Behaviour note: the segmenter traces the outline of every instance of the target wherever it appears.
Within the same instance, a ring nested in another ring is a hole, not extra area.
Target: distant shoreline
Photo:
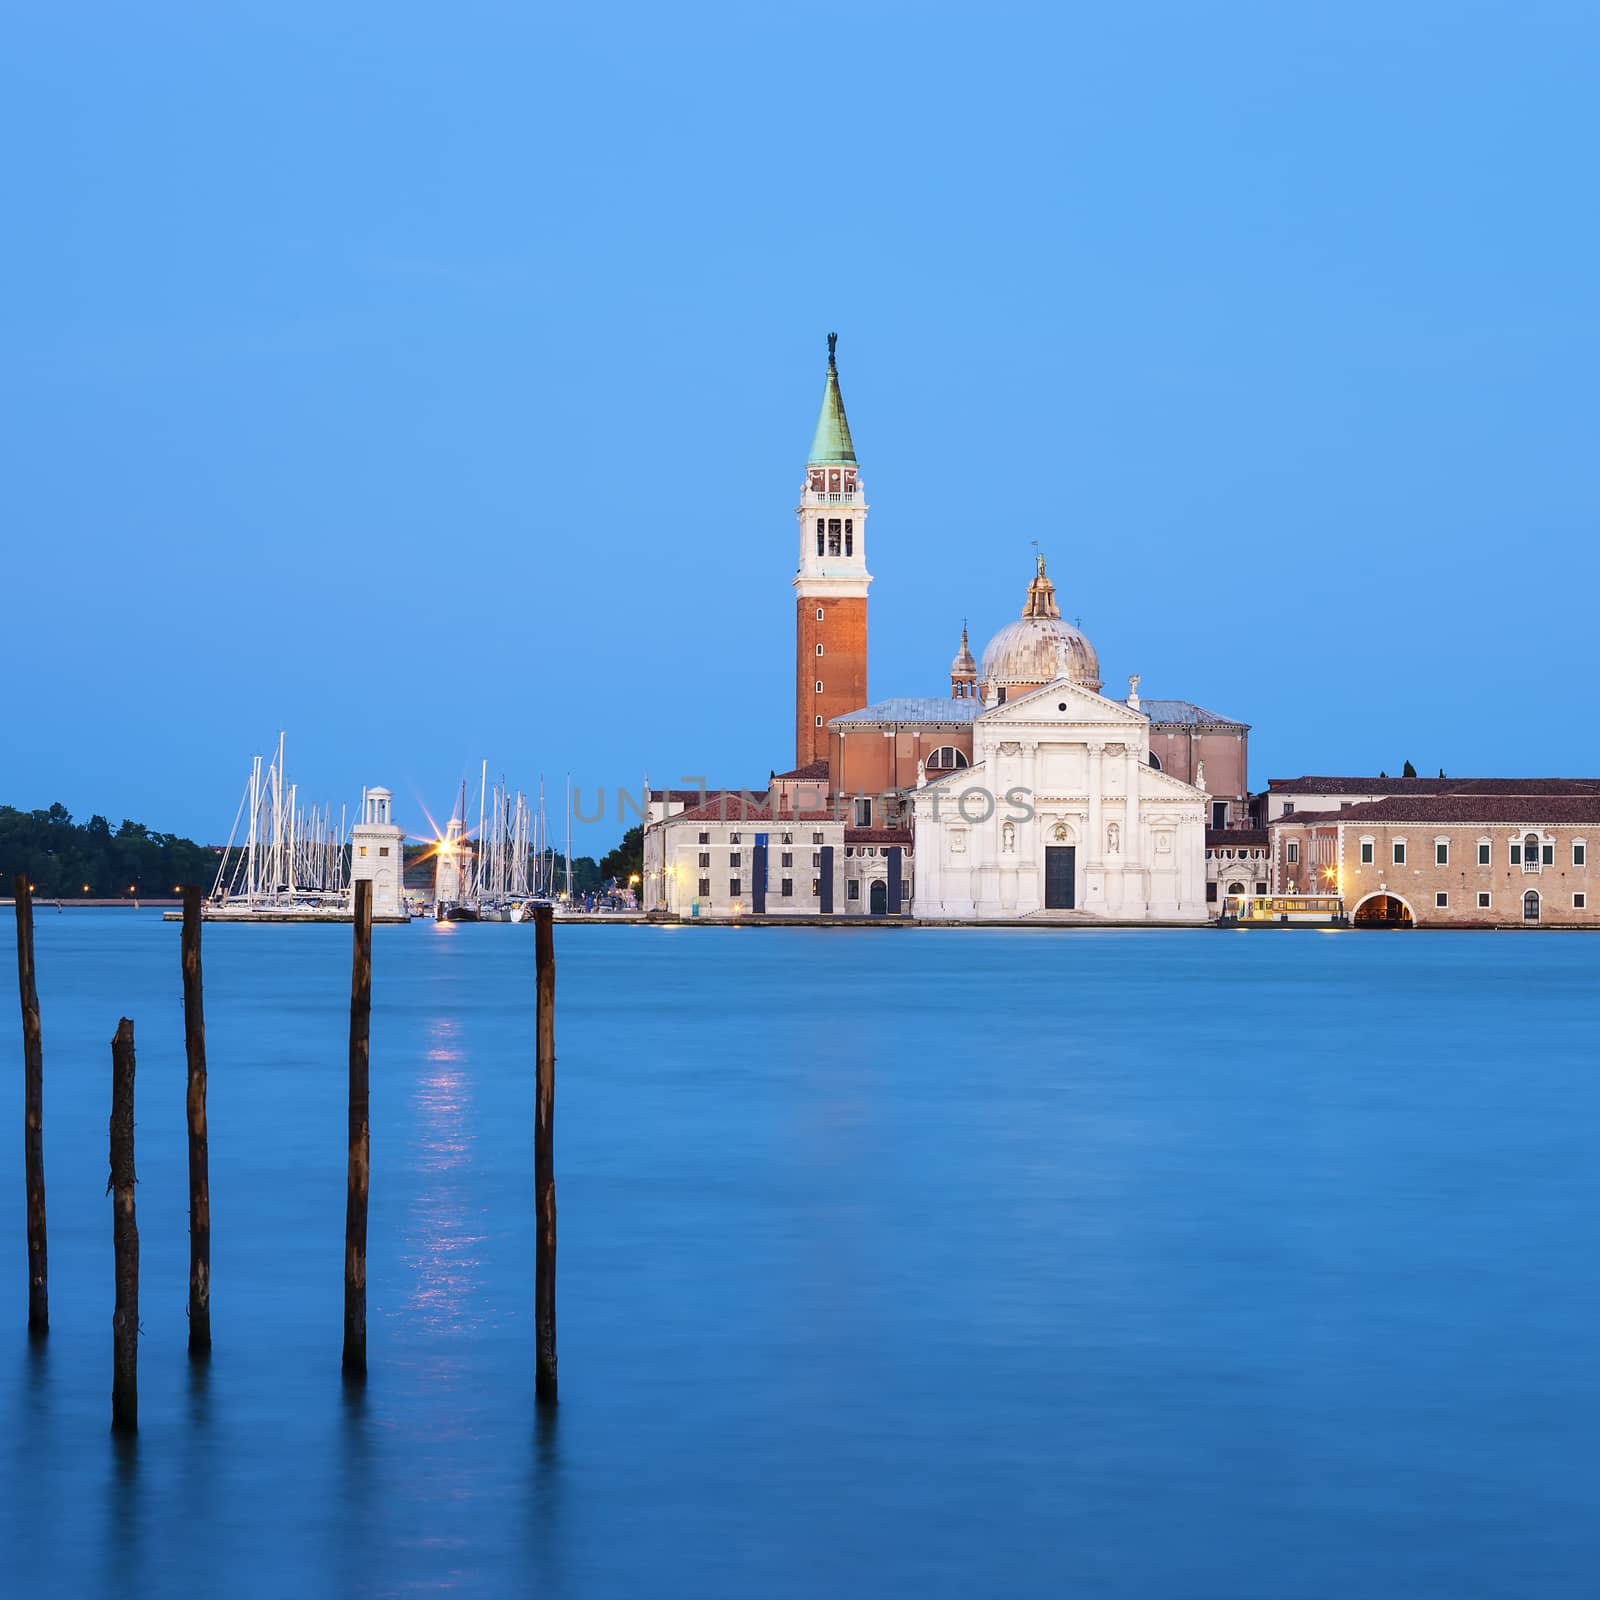
[[[64,898],[35,896],[32,901],[36,909],[78,907],[100,908],[121,907],[133,909],[160,908],[182,906],[181,898],[169,896],[164,897]],[[0,898],[0,905],[14,907],[15,901],[13,897]]]

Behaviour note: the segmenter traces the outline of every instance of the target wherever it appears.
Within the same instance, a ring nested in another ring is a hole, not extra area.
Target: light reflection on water
[[[407,1263],[415,1273],[407,1304],[431,1332],[472,1329],[482,1321],[480,1208],[471,1199],[474,1111],[459,1018],[436,1016],[428,1022],[428,1043],[413,1094],[415,1166],[420,1178],[410,1209]]]

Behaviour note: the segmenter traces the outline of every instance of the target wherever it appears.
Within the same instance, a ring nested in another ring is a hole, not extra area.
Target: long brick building
[[[1339,893],[1356,925],[1467,927],[1600,927],[1600,877],[1592,853],[1600,844],[1600,779],[1409,779],[1305,777],[1271,782],[1266,796],[1272,893]]]

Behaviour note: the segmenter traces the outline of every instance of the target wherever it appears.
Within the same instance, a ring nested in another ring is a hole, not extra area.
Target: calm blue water
[[[1596,1226],[1600,1205],[1600,1078],[1594,1042],[1599,939],[1559,935],[558,929],[559,1419],[541,1423],[532,1399],[531,929],[418,925],[376,931],[370,1291],[372,1375],[360,1400],[340,1382],[349,929],[206,928],[216,1357],[200,1372],[186,1358],[187,1207],[178,929],[147,913],[39,915],[53,1333],[40,1352],[26,1338],[19,1032],[6,990],[0,1092],[0,1528],[7,1594],[732,1596],[1505,1597],[1592,1596],[1600,1569],[1592,1455],[1600,1432]],[[110,1035],[124,1012],[137,1021],[142,1432],[128,1450],[109,1439],[111,1218],[105,1191]]]

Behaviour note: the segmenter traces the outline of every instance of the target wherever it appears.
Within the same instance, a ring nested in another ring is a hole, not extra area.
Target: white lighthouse
[[[376,787],[365,791],[362,818],[352,831],[351,869],[352,905],[356,880],[367,879],[373,883],[373,916],[376,921],[408,921],[403,892],[404,833],[391,819],[392,794],[387,788]]]

